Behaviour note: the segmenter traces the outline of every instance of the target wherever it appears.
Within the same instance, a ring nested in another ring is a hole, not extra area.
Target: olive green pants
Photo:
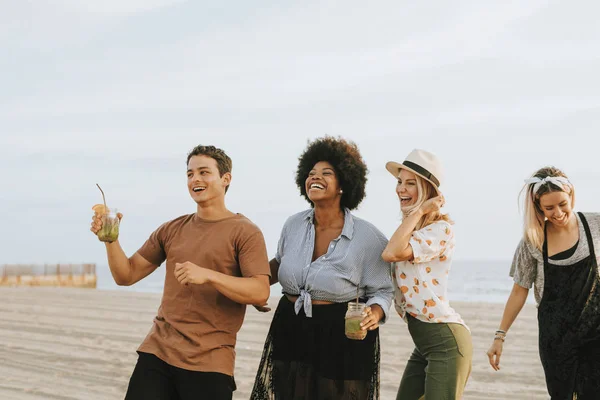
[[[472,342],[470,332],[462,325],[455,323],[425,323],[408,315],[408,329],[416,346],[406,366],[400,385],[396,400],[446,400],[461,399],[466,384],[471,371],[472,355]]]

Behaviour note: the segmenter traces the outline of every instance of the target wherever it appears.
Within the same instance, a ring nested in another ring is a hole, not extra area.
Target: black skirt
[[[346,338],[344,317],[347,309],[347,303],[339,303],[328,305],[312,305],[312,318],[307,318],[302,309],[296,316],[293,303],[283,295],[275,312],[265,344],[250,400],[330,400],[345,399],[368,400],[379,399],[379,367],[380,353],[378,329],[369,332],[364,340],[353,340]]]

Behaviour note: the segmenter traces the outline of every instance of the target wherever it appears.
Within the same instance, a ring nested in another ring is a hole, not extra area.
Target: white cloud
[[[539,7],[539,2],[530,2],[525,5],[513,4],[480,5],[460,8],[448,5],[432,17],[421,21],[417,30],[407,30],[404,25],[416,26],[413,21],[430,6],[406,7],[400,4],[388,4],[387,15],[381,16],[385,8],[362,4],[357,9],[319,6],[304,9],[278,10],[270,14],[260,8],[240,24],[211,25],[200,16],[196,32],[154,46],[127,41],[133,31],[136,38],[141,33],[127,24],[115,25],[118,35],[112,34],[112,43],[97,42],[97,52],[73,50],[60,57],[51,58],[49,81],[39,76],[40,88],[18,99],[14,107],[4,110],[13,114],[47,114],[84,113],[100,109],[113,111],[191,106],[197,108],[226,106],[233,103],[246,106],[279,108],[312,102],[317,98],[335,98],[336,94],[370,85],[380,85],[382,77],[399,82],[420,70],[461,63],[477,56],[492,45],[511,23],[532,13]],[[172,13],[161,28],[167,30],[176,23],[177,13]],[[363,28],[382,18],[377,30]],[[142,2],[124,2],[123,7],[134,7]],[[55,101],[49,102],[39,92],[46,95],[51,92]],[[107,7],[121,3],[108,1]],[[86,33],[96,39],[99,33]],[[171,2],[150,2],[164,4]]]
[[[77,11],[81,13],[90,13],[108,15],[120,15],[153,10],[179,3],[185,2],[187,0],[108,0],[96,1],[64,0],[53,0],[53,2]]]

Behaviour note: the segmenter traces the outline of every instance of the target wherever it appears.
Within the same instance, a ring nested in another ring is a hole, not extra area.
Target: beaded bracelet
[[[504,343],[506,336],[506,331],[502,330],[498,329],[500,330],[496,330],[494,340],[502,340]]]

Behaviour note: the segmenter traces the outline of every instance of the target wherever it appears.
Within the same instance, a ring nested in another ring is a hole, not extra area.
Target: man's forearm
[[[106,247],[108,262],[111,273],[115,281],[119,285],[129,285],[131,280],[131,266],[128,258],[120,245],[118,240],[111,243],[105,243]]]
[[[270,296],[269,278],[267,275],[260,275],[252,277],[236,277],[213,271],[210,276],[209,283],[225,296],[234,301],[241,304],[265,304]]]

